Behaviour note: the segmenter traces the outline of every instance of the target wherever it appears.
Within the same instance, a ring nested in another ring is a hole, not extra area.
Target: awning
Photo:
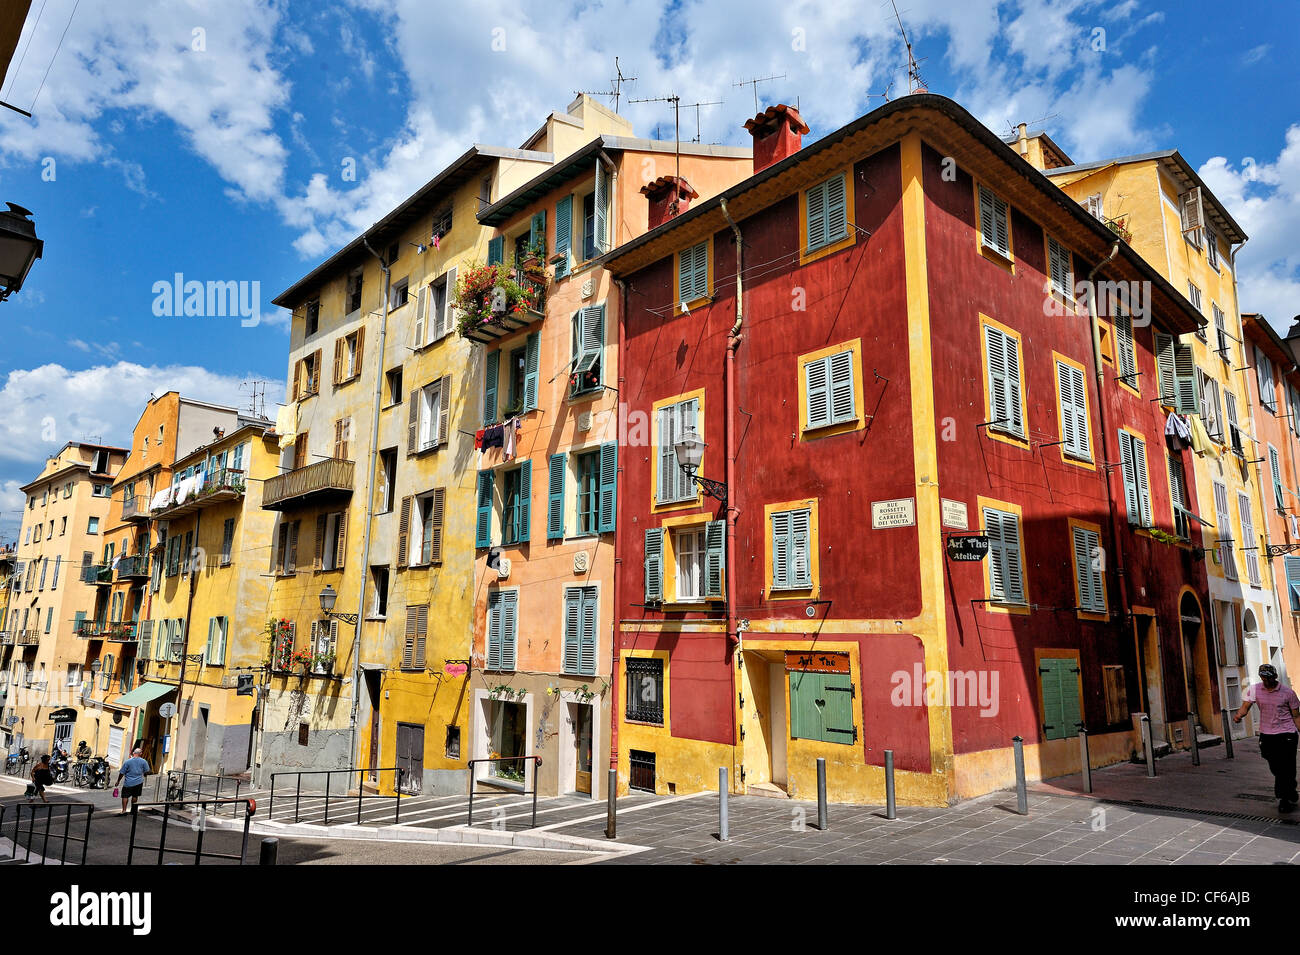
[[[176,690],[176,685],[150,682],[146,682],[137,688],[119,697],[113,702],[120,706],[140,706]]]

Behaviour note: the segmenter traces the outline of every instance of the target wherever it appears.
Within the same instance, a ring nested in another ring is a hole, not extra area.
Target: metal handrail
[[[173,771],[166,772],[166,778],[169,784],[167,790],[163,791],[161,800],[159,797],[164,777],[160,775],[155,776],[155,800],[175,803],[183,807],[192,800],[185,799],[186,794],[191,791],[188,787],[189,780],[197,780],[197,788],[193,792],[199,801],[203,800],[204,779],[216,779],[214,790],[210,795],[210,799],[221,800],[224,781],[234,780],[235,786],[234,796],[228,798],[239,799],[243,781],[239,777],[191,772],[187,770]],[[175,799],[169,798],[170,782],[178,777],[180,781],[179,798]]]
[[[537,800],[537,773],[542,763],[541,757],[537,755],[526,755],[524,756],[498,757],[474,759],[468,760],[469,779],[470,785],[467,826],[472,826],[473,818],[473,807],[476,779],[474,775],[474,767],[476,763],[512,762],[519,760],[534,760],[533,772],[532,805],[532,817],[530,828],[535,828],[536,824]],[[525,787],[520,795],[530,795],[529,791]]]
[[[192,804],[199,812],[199,819],[196,828],[197,836],[194,848],[166,848],[166,840],[171,808],[176,804],[171,802],[133,803],[131,814],[131,826],[126,864],[131,866],[136,846],[136,834],[139,810],[162,808],[161,829],[158,846],[140,845],[141,850],[158,852],[156,864],[162,865],[166,853],[194,855],[194,865],[200,865],[204,858],[225,859],[237,859],[240,865],[244,864],[252,815],[257,807],[255,801],[247,798],[236,799],[206,800]],[[243,804],[245,811],[240,854],[202,851],[206,826],[202,823],[209,806],[220,806],[229,804]]]
[[[302,793],[302,776],[325,775],[326,783],[324,795],[325,801],[323,825],[329,825],[329,813],[331,776],[338,774],[380,774],[386,772],[395,772],[394,796],[385,796],[377,793],[365,794],[362,780],[358,781],[356,824],[360,824],[364,799],[395,799],[394,825],[400,820],[400,799],[404,794],[401,790],[402,782],[407,770],[399,767],[382,768],[366,767],[355,767],[341,770],[283,771],[270,774],[269,819],[273,819],[276,781],[277,776],[296,776],[294,823],[300,822],[300,801]],[[351,799],[345,792],[343,797]]]
[[[17,861],[23,812],[30,812],[25,849],[24,861],[30,861],[33,841],[37,835],[37,812],[44,812],[45,821],[42,846],[40,854],[41,865],[45,864],[48,856],[51,824],[56,810],[62,809],[63,821],[62,846],[59,859],[61,864],[67,864],[67,849],[69,841],[82,844],[80,865],[85,865],[88,846],[90,826],[95,807],[91,804],[69,803],[22,804],[16,802],[13,832],[13,859]],[[85,829],[81,837],[71,835],[72,815],[74,811],[85,811]],[[0,806],[0,827],[3,826],[4,810]]]

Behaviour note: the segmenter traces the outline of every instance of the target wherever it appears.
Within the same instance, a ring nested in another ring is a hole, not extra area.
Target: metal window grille
[[[663,725],[663,661],[657,658],[647,659],[628,659],[626,663],[627,685],[627,718],[636,721]]]

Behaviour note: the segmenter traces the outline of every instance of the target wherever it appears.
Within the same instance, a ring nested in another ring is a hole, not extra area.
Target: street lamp
[[[19,290],[35,260],[41,257],[43,250],[43,241],[37,238],[30,211],[9,201],[8,211],[0,212],[0,301],[5,300],[10,294]]]
[[[319,595],[321,611],[327,618],[336,617],[353,626],[358,623],[358,614],[335,613],[333,609],[337,599],[337,594],[330,584],[326,586]]]
[[[693,426],[688,428],[674,447],[679,465],[690,480],[699,485],[705,494],[718,500],[725,507],[727,503],[727,487],[725,483],[699,477],[697,473],[706,446]]]

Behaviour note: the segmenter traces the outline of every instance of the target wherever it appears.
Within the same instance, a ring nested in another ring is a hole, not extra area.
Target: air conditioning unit
[[[499,579],[503,580],[508,579],[511,567],[511,559],[503,557],[499,559],[497,570]]]

